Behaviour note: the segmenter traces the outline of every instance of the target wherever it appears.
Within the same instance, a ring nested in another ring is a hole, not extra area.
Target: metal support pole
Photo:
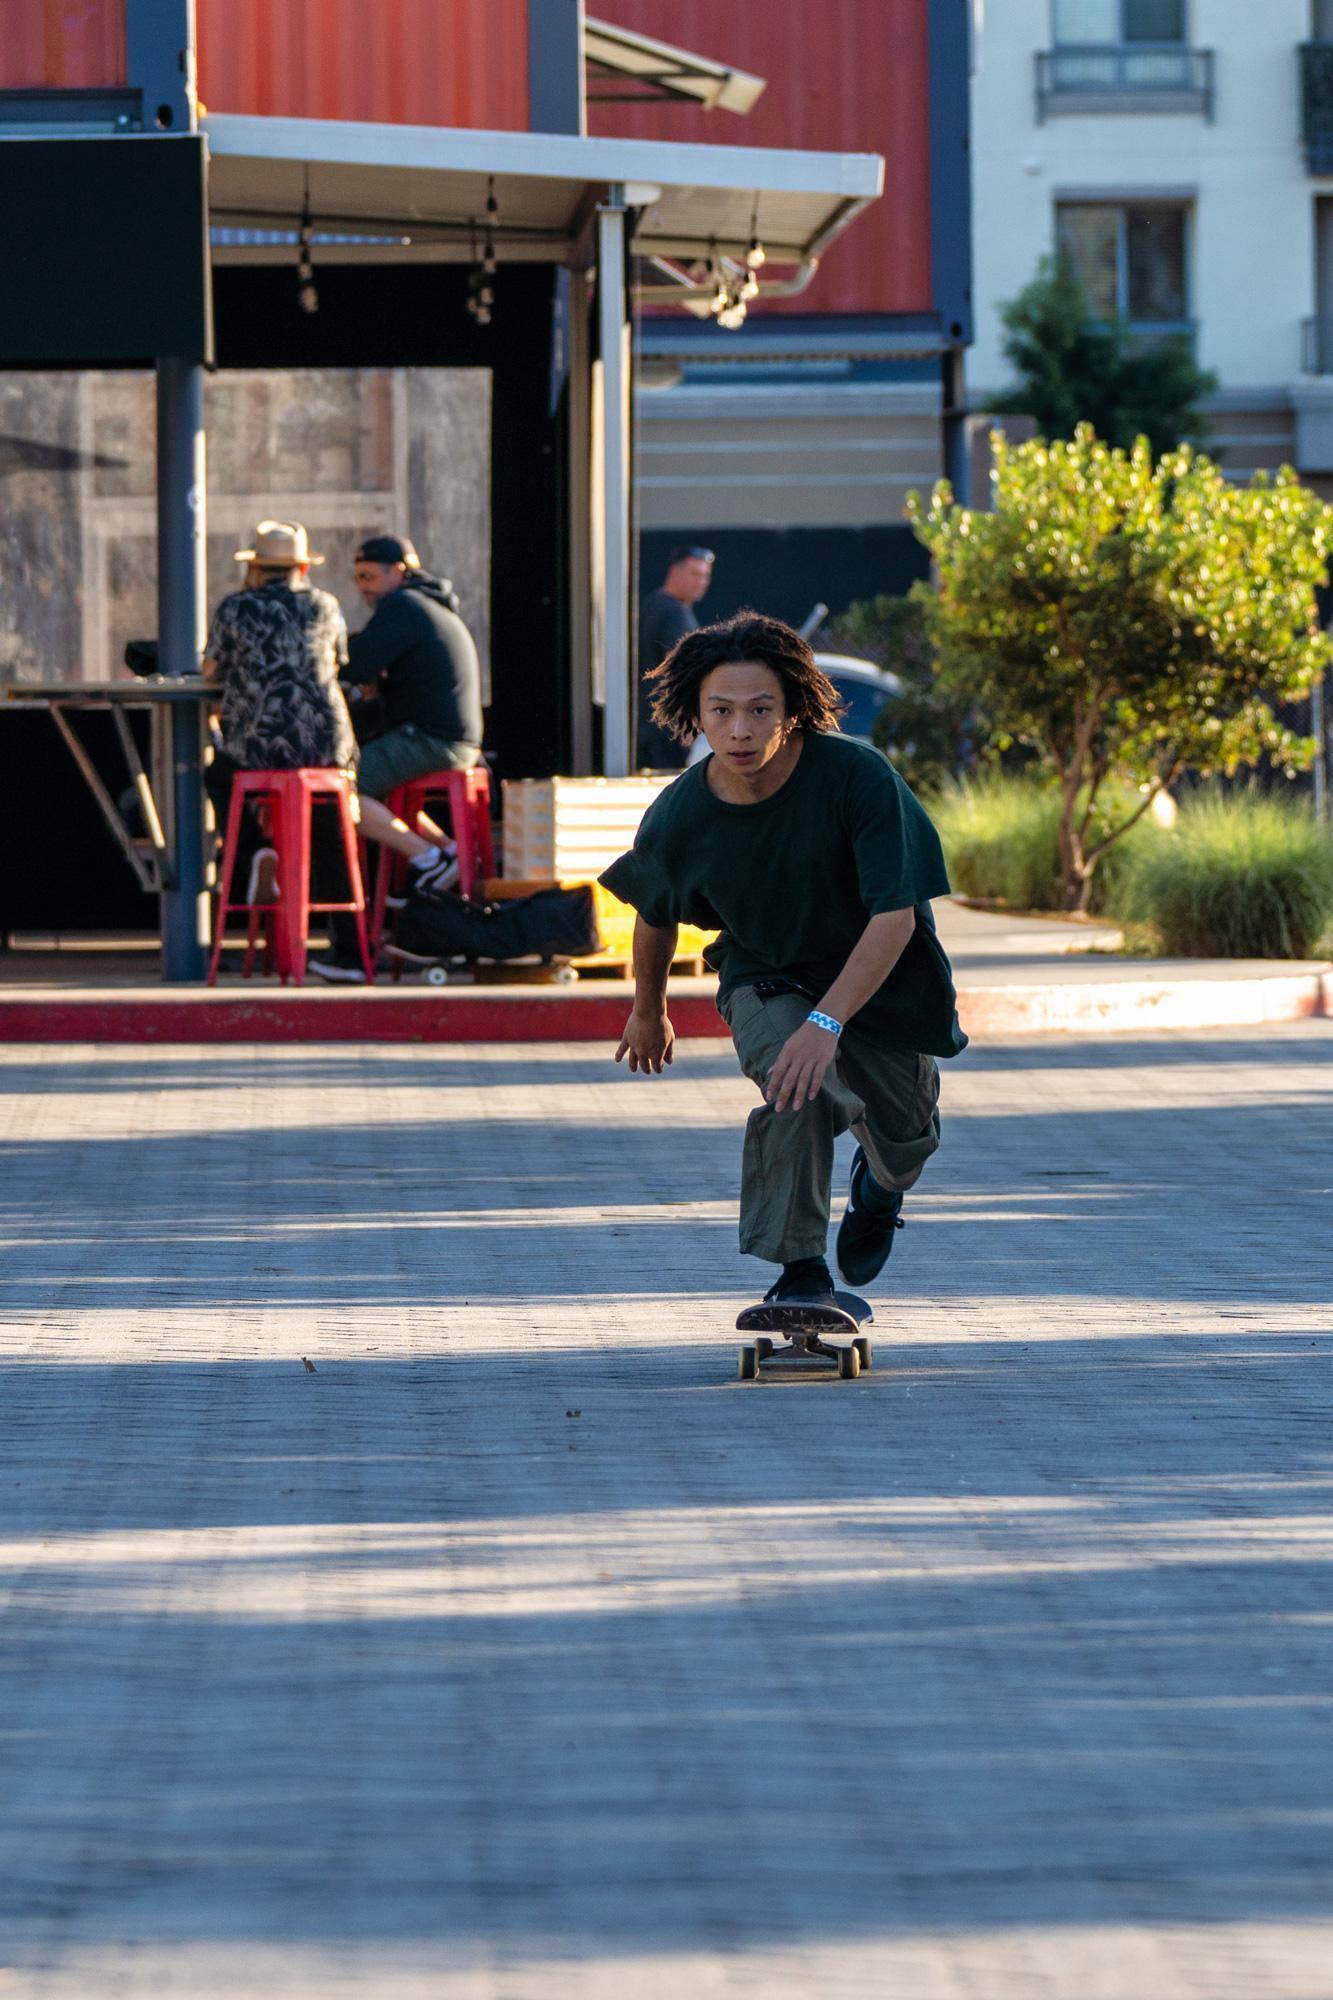
[[[952,487],[955,502],[965,505],[969,503],[969,470],[966,420],[967,416],[964,368],[964,351],[960,346],[945,349],[941,357],[942,425],[942,452],[945,475]]]
[[[592,513],[591,474],[591,422],[590,289],[585,271],[581,267],[570,273],[569,362],[567,393],[567,498],[568,508],[569,622],[571,725],[571,775],[593,775],[592,572],[590,545]]]
[[[605,657],[604,771],[607,776],[625,776],[633,770],[634,666],[630,656],[630,368],[629,331],[626,321],[626,216],[623,188],[613,185],[598,212],[598,308],[603,408],[601,424],[605,608],[603,641]]]
[[[174,676],[198,673],[205,640],[205,457],[202,365],[166,357],[157,362],[157,457],[159,658],[162,673]],[[210,911],[205,888],[200,706],[179,700],[171,705],[175,887],[162,895],[163,976],[169,981],[186,982],[205,978]]]

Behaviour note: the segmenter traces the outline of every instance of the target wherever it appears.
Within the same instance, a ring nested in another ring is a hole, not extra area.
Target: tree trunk
[[[1062,810],[1059,828],[1059,855],[1061,870],[1061,904],[1065,910],[1086,912],[1091,886],[1091,872],[1085,858],[1082,841],[1076,823],[1078,788],[1066,779],[1063,786]]]

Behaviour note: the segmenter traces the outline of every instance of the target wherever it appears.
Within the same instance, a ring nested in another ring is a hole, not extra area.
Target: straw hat
[[[254,547],[235,552],[235,560],[267,567],[286,569],[298,566],[323,564],[325,557],[309,550],[306,528],[300,523],[266,520],[258,523],[254,536]]]

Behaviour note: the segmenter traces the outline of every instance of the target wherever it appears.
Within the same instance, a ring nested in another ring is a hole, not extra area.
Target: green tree
[[[1184,770],[1227,773],[1263,757],[1290,772],[1311,762],[1314,745],[1278,724],[1270,703],[1303,698],[1333,655],[1319,618],[1315,589],[1326,580],[1333,512],[1287,470],[1243,488],[1229,484],[1210,460],[1185,446],[1155,462],[1143,438],[1128,452],[1108,448],[1085,424],[1071,441],[1010,446],[995,436],[995,510],[977,513],[955,505],[947,481],[937,485],[928,511],[914,494],[908,511],[935,564],[936,587],[914,586],[928,610],[943,684],[975,698],[1005,746],[1028,744],[1057,778],[1061,793],[1060,854],[1065,907],[1085,909],[1097,862]],[[1138,806],[1106,823],[1098,799],[1118,782],[1135,788]]]
[[[880,711],[872,730],[873,741],[884,751],[915,791],[936,792],[970,760],[970,744],[976,733],[972,702],[965,692],[942,686],[937,676],[927,606],[914,597],[882,595],[853,603],[827,626],[825,638],[829,648],[866,659],[898,675],[903,691]]]
[[[1120,321],[1095,323],[1081,283],[1066,255],[1044,257],[1034,279],[1000,311],[1006,334],[1002,349],[1018,379],[1018,387],[993,402],[996,411],[1031,415],[1044,439],[1071,439],[1079,422],[1091,423],[1098,435],[1113,445],[1129,449],[1144,434],[1158,457],[1185,439],[1200,440],[1207,428],[1197,404],[1217,387],[1215,376],[1197,366],[1187,337],[1170,334],[1146,346]]]

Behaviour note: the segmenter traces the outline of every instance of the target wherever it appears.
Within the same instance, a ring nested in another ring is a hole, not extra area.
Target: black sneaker
[[[456,846],[452,844],[435,858],[423,864],[413,861],[406,872],[409,894],[432,898],[439,898],[455,891],[460,877]]]
[[[834,1284],[826,1262],[821,1258],[807,1258],[786,1264],[779,1278],[765,1295],[764,1303],[784,1303],[799,1301],[803,1303],[832,1302],[834,1297]]]
[[[873,1210],[863,1204],[863,1187],[869,1168],[863,1149],[858,1145],[852,1164],[847,1207],[836,1238],[836,1257],[841,1274],[848,1284],[859,1289],[879,1275],[891,1253],[895,1231],[903,1227],[901,1212],[903,1194],[897,1191],[892,1197],[891,1205]]]

